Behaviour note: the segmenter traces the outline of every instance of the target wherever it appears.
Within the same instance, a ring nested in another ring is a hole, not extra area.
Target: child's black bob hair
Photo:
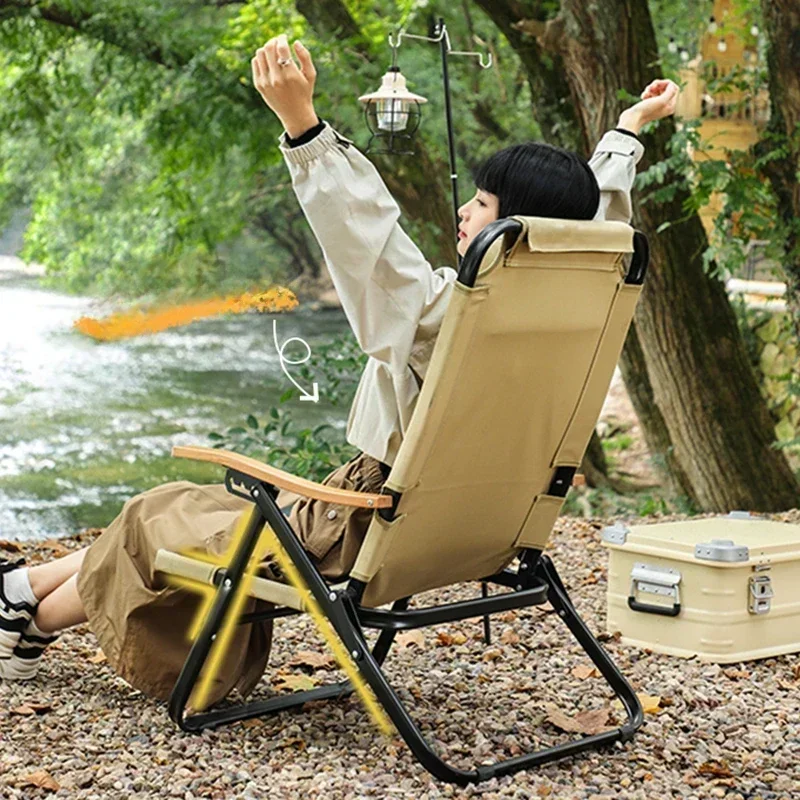
[[[497,196],[499,200],[498,219],[515,215],[581,220],[593,220],[599,206],[600,192],[597,180],[587,162],[576,154],[556,146],[537,142],[527,142],[507,147],[491,155],[472,171],[476,187]]]

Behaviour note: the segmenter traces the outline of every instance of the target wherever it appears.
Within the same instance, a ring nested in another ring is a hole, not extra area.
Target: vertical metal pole
[[[454,139],[453,135],[447,59],[448,48],[443,17],[439,17],[437,36],[441,35],[441,46],[446,118],[448,137],[452,190],[454,217],[454,235],[458,244],[458,210],[459,206]],[[461,265],[462,256],[458,255],[458,266]]]

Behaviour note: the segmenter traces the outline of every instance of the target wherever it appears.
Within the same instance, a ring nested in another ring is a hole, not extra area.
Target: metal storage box
[[[621,631],[621,642],[676,656],[698,656],[701,660],[729,663],[800,651],[800,525],[767,520],[741,511],[724,516],[648,525],[613,525],[602,530],[602,540],[609,550],[607,605],[607,632]]]

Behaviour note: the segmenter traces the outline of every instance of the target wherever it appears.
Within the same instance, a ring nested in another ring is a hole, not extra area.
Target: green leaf
[[[258,420],[253,414],[249,414],[246,421],[249,428],[253,429],[257,429],[259,426]]]

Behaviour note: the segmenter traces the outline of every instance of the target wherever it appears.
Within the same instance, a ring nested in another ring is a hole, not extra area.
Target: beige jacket
[[[323,130],[307,143],[290,148],[285,130],[279,138],[279,145],[288,166],[297,198],[321,247],[338,296],[358,342],[369,358],[359,383],[347,422],[346,439],[351,445],[391,466],[408,428],[457,273],[451,266],[433,268],[399,224],[400,210],[374,165],[353,144],[325,122]],[[637,138],[611,130],[603,136],[589,163],[600,185],[601,198],[596,220],[631,220],[630,190],[644,149]]]

